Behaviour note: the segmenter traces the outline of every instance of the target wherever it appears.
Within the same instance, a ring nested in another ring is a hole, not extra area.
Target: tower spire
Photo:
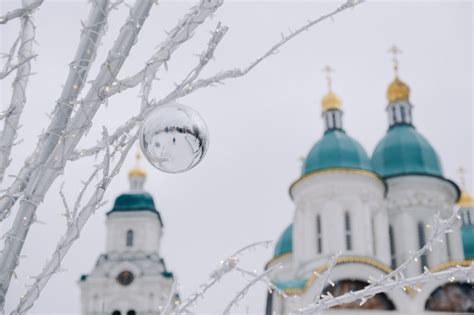
[[[130,170],[128,174],[129,176],[130,185],[130,189],[133,191],[139,191],[143,190],[144,183],[146,178],[146,173],[144,169],[140,166],[141,155],[140,150],[138,147],[135,156],[135,167]]]
[[[323,97],[321,104],[323,113],[322,113],[325,123],[326,127],[326,131],[334,129],[342,129],[342,103],[338,96],[332,91],[332,74],[335,70],[327,64],[322,70],[325,74],[327,82],[328,89],[328,93]]]
[[[398,78],[398,74],[399,64],[398,56],[403,52],[395,45],[393,45],[389,50],[388,52],[392,54],[393,67],[395,76],[395,78]]]

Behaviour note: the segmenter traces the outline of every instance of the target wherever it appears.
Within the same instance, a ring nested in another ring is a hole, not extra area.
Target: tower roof
[[[278,240],[275,247],[274,255],[275,257],[288,253],[292,252],[293,248],[293,224],[290,224],[284,231]]]
[[[375,148],[372,158],[372,164],[374,171],[383,177],[388,177],[404,175],[429,175],[442,177],[442,169],[440,161],[436,152],[428,141],[411,125],[394,125],[381,140]]]
[[[325,169],[336,168],[358,169],[372,171],[372,169],[369,158],[363,147],[354,139],[348,135],[343,130],[333,129],[327,131],[324,135],[322,139],[315,144],[308,155],[305,161],[303,171],[303,175],[316,171]]]
[[[387,90],[387,98],[392,104],[392,102],[403,101],[407,101],[409,100],[410,90],[407,84],[406,84],[402,81],[396,76],[395,78],[390,84]]]

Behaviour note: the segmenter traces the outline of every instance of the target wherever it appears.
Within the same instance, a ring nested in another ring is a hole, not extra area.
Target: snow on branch
[[[36,210],[54,181],[62,172],[70,154],[84,134],[91,127],[93,118],[103,101],[100,91],[110,85],[115,79],[130,51],[136,41],[143,24],[148,16],[150,10],[155,0],[137,0],[132,8],[126,22],[122,27],[116,40],[86,96],[85,104],[81,105],[75,115],[67,125],[65,132],[58,140],[57,144],[43,165],[34,168],[30,177],[13,224],[8,233],[9,237],[5,240],[4,248],[0,257],[0,303],[3,304],[11,279],[12,274],[18,264],[18,259],[30,227],[34,220]]]
[[[196,80],[207,63],[200,62],[194,70],[194,75],[190,76],[189,75],[166,96],[158,101],[152,101],[147,107],[143,108],[138,115],[130,119],[117,129],[111,136],[112,141],[115,141],[130,130],[143,121],[146,116],[157,107],[169,103],[187,95],[199,89],[214,85],[228,79],[238,78],[244,76],[257,66],[264,60],[277,52],[279,48],[303,32],[309,30],[317,24],[329,18],[333,18],[337,14],[343,11],[361,4],[364,0],[348,0],[347,2],[339,6],[334,10],[327,14],[323,15],[316,19],[310,21],[306,24],[290,34],[286,36],[282,35],[282,39],[276,44],[269,48],[263,55],[252,62],[244,68],[224,71],[207,79]],[[97,146],[75,152],[72,156],[73,161],[79,158],[96,154],[102,150],[103,146],[100,142]],[[111,91],[115,91],[112,87]]]
[[[213,59],[215,51],[217,47],[227,32],[229,28],[218,23],[217,28],[213,31],[207,47],[200,55],[198,64],[190,71],[182,82],[176,85],[176,89],[183,89],[195,80],[211,59]],[[151,111],[146,107],[142,107],[140,114],[130,119],[115,131],[110,138],[112,143],[116,141],[131,130],[136,127],[139,122],[143,121],[144,117]],[[70,160],[76,160],[88,156],[94,155],[100,152],[104,147],[103,143],[99,142],[99,144],[91,148],[78,151],[76,151],[71,155]]]
[[[92,3],[87,21],[82,23],[83,27],[79,43],[73,60],[69,66],[69,72],[60,97],[54,110],[53,110],[51,122],[47,130],[39,140],[34,154],[29,157],[11,185],[0,199],[0,222],[6,217],[12,207],[21,195],[24,190],[34,168],[41,166],[53,150],[64,130],[76,103],[78,97],[83,87],[91,65],[95,58],[97,49],[105,29],[108,13],[109,0],[97,0]],[[4,172],[6,165],[4,165],[2,173],[2,161],[0,158],[0,175]]]
[[[420,275],[408,278],[387,281],[376,285],[370,285],[358,291],[352,291],[336,297],[329,294],[323,297],[315,303],[313,303],[296,311],[297,314],[314,314],[329,308],[340,305],[357,301],[362,305],[369,299],[377,294],[387,292],[396,289],[402,289],[413,286],[418,286],[431,281],[448,282],[454,282],[457,276],[464,281],[470,282],[474,281],[474,263],[467,267],[456,266],[443,271],[432,273],[428,271]]]
[[[30,14],[33,10],[37,8],[42,4],[44,0],[36,0],[32,1],[29,1],[29,3],[25,5],[21,8],[16,9],[6,13],[5,15],[1,16],[0,17],[0,25],[5,24],[11,20],[24,17],[26,15]]]
[[[179,22],[177,26],[170,31],[165,41],[160,44],[158,50],[146,63],[145,67],[134,75],[128,77],[118,81],[106,91],[105,96],[110,96],[126,89],[134,87],[143,82],[143,89],[142,93],[147,98],[151,88],[151,82],[155,77],[158,70],[163,64],[167,67],[166,63],[170,60],[172,53],[182,44],[191,38],[195,29],[214,13],[222,4],[224,0],[201,0],[200,4],[192,8],[190,12]]]
[[[273,242],[269,241],[264,241],[251,244],[239,250],[225,259],[221,261],[219,268],[212,272],[208,281],[201,285],[200,284],[199,290],[193,293],[174,310],[173,314],[180,314],[188,312],[189,307],[195,304],[198,299],[203,297],[207,291],[217,283],[223,276],[236,269],[237,266],[240,260],[239,256],[240,256],[247,251],[255,248],[261,246],[267,247]]]
[[[4,114],[4,125],[0,135],[0,184],[3,180],[5,171],[10,163],[10,153],[15,141],[19,127],[20,118],[26,103],[26,90],[31,72],[31,60],[35,55],[33,51],[33,47],[35,35],[35,28],[30,13],[21,15],[21,26],[19,40],[15,41],[10,52],[6,66],[5,75],[16,69],[16,75],[12,85],[12,93],[10,103]],[[11,67],[12,56],[19,42],[17,58],[19,63]],[[25,8],[29,7],[25,3]]]
[[[17,308],[11,313],[12,315],[21,314],[25,314],[32,306],[51,277],[59,271],[63,259],[73,244],[79,237],[82,229],[92,214],[103,205],[102,201],[106,190],[113,177],[117,175],[129,151],[138,137],[138,132],[129,141],[124,150],[120,150],[122,146],[118,144],[112,152],[107,149],[101,164],[97,166],[89,178],[85,183],[78,196],[75,203],[76,205],[72,214],[66,206],[66,212],[68,220],[67,228],[65,233],[61,238],[54,252],[40,274],[34,277],[35,281],[21,298]],[[102,169],[102,178],[96,186],[95,190],[85,206],[79,212],[77,216],[74,215],[79,207],[84,194],[91,182],[98,174]],[[118,161],[110,173],[110,163],[112,158],[120,151],[120,156]],[[103,136],[105,142],[107,142],[108,136],[106,129],[104,129]]]

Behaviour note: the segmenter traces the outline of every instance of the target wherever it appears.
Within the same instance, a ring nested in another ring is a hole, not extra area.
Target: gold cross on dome
[[[328,89],[331,93],[332,89],[332,79],[331,74],[334,73],[334,69],[328,65],[326,65],[322,70],[325,74],[326,72],[326,77],[328,85]]]
[[[459,167],[458,170],[459,177],[460,179],[461,187],[462,189],[466,189],[465,173],[466,173],[465,169],[463,167]]]
[[[397,78],[398,76],[398,69],[399,65],[398,56],[403,52],[395,45],[394,45],[389,49],[388,53],[392,54],[392,58],[395,75]]]

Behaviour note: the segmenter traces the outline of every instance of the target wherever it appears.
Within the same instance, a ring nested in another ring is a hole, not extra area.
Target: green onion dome
[[[378,144],[375,149],[372,158],[372,164],[375,172],[384,177],[389,177],[405,175],[429,175],[438,177],[442,177],[442,169],[440,161],[436,152],[427,140],[410,124],[395,124],[389,128],[387,133]]]
[[[155,207],[154,201],[152,196],[149,193],[141,191],[136,193],[132,192],[128,193],[124,193],[118,196],[115,201],[114,205],[111,211],[108,212],[107,215],[118,212],[148,211],[155,213],[157,215],[161,225],[163,226],[163,223],[160,214]]]
[[[328,129],[325,133],[321,140],[315,144],[306,158],[303,169],[303,175],[316,171],[327,169],[336,168],[356,169],[363,170],[372,171],[370,160],[364,148],[354,139],[348,135],[341,129]]]
[[[126,211],[143,210],[156,211],[154,203],[153,198],[149,193],[145,192],[139,193],[125,193],[116,198],[112,211]]]
[[[274,253],[274,257],[280,256],[287,253],[291,253],[292,252],[292,248],[293,242],[292,243],[293,233],[293,224],[290,224],[284,231],[282,235],[280,237],[276,244]]]

